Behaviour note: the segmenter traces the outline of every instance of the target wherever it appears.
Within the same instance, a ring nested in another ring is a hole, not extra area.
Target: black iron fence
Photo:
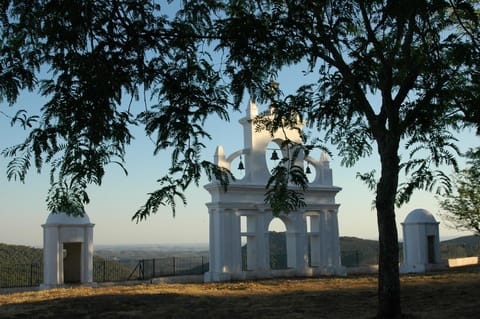
[[[105,260],[95,258],[93,264],[93,278],[94,282],[113,282],[135,280],[147,280],[152,278],[170,276],[193,275],[200,275],[209,270],[208,257],[204,256],[193,256],[191,257],[173,257],[153,259],[131,260]],[[40,285],[43,281],[43,263],[0,265],[0,288],[34,287]]]
[[[378,264],[378,251],[376,250],[361,251],[357,250],[352,250],[350,251],[341,251],[341,262],[343,266],[348,267],[354,267]]]
[[[94,258],[93,267],[93,282],[113,282],[135,280],[146,280],[159,277],[202,274],[209,270],[209,261],[207,256],[192,256],[190,257],[172,257],[136,260],[106,260],[99,258]],[[30,264],[18,264],[8,265],[0,264],[0,288],[32,287],[40,285],[43,281],[43,263],[32,263]],[[378,251],[371,249],[366,251],[354,250],[341,252],[342,266],[352,267],[378,264]],[[468,244],[441,245],[441,259],[457,258],[480,255],[480,246]],[[271,255],[271,269],[286,269],[286,255],[282,254]],[[247,270],[246,250],[242,255],[242,269]],[[400,248],[400,262],[403,262],[403,253]]]
[[[341,251],[341,257],[342,265],[349,267],[372,265],[378,264],[378,249],[367,249],[365,250],[359,250]],[[467,257],[480,256],[480,244],[472,244],[468,243],[462,244],[451,244],[441,243],[440,248],[440,260],[446,260],[454,258],[462,258]],[[402,263],[404,258],[402,245],[400,245],[399,256],[399,262]]]
[[[209,263],[208,257],[204,256],[193,256],[191,257],[171,257],[151,259],[133,260],[125,260],[109,261],[105,260],[101,262],[94,263],[94,281],[99,282],[124,281],[133,280],[144,280],[159,277],[174,276],[202,274],[208,271]]]
[[[441,259],[458,258],[477,256],[480,256],[480,243],[465,243],[461,244],[447,244],[441,245]]]
[[[40,285],[43,281],[43,264],[39,263],[33,263],[31,264],[0,265],[0,288],[28,287],[36,286]]]

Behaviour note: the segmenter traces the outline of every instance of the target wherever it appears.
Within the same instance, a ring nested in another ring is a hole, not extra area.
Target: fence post
[[[173,276],[175,276],[176,272],[176,268],[175,257],[171,257],[173,258]]]
[[[152,278],[155,278],[155,258],[153,258],[152,261]]]
[[[31,263],[30,266],[30,276],[29,285],[30,287],[33,286],[33,263]]]
[[[107,264],[106,266],[107,261],[105,260],[104,259],[103,266],[103,282],[106,282],[106,268]]]

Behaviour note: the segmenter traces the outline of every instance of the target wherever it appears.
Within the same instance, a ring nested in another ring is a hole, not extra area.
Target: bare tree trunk
[[[398,144],[384,137],[383,141],[379,141],[379,150],[382,168],[380,180],[377,186],[376,205],[379,236],[379,268],[378,295],[379,301],[378,318],[400,318],[402,314],[400,296],[399,259],[398,236],[395,215],[395,200],[398,184],[399,169]]]

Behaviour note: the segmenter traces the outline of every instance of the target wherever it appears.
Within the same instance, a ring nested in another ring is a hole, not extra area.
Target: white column
[[[328,249],[327,247],[329,238],[328,234],[327,215],[325,211],[320,211],[319,214],[319,222],[320,250],[320,262],[319,266],[327,266],[328,264]]]
[[[93,283],[93,232],[94,224],[90,224],[85,226],[85,236],[84,241],[82,244],[82,257],[81,255],[82,263],[82,268],[81,266],[82,275],[81,277],[82,283]]]
[[[230,213],[231,232],[230,234],[232,242],[232,246],[228,248],[232,251],[232,256],[231,260],[232,262],[231,267],[231,271],[235,273],[242,271],[242,267],[241,244],[241,232],[240,219],[240,215],[238,211]]]
[[[247,216],[247,270],[257,270],[258,266],[257,255],[257,216],[251,214]]]
[[[332,216],[329,211],[325,211],[326,221],[326,228],[325,232],[326,238],[326,255],[325,266],[329,267],[332,266],[333,262],[333,255],[334,247],[333,243],[334,239],[334,232],[333,228],[334,226],[332,220]]]
[[[224,209],[221,210],[219,215],[220,219],[220,224],[221,240],[218,241],[221,243],[221,253],[220,255],[222,259],[221,263],[222,265],[222,273],[231,273],[233,269],[232,270],[233,262],[233,253],[231,247],[233,247],[234,243],[232,239],[232,234],[233,230],[232,227],[232,223],[231,219],[233,214],[228,210]]]
[[[43,225],[44,233],[43,253],[44,283],[45,288],[50,288],[48,287],[59,285],[63,283],[63,268],[61,263],[63,256],[63,251],[61,245],[59,241],[59,231],[57,227],[53,226]]]
[[[310,221],[310,234],[309,238],[310,244],[310,261],[311,267],[317,267],[321,266],[321,241],[320,237],[321,233],[320,221],[320,217],[317,213],[317,215],[309,215]]]
[[[240,218],[237,213],[230,209],[209,209],[210,217],[210,241],[209,245],[210,249],[210,264],[209,275],[205,276],[207,281],[218,281],[229,280],[232,273],[241,272],[241,251]]]
[[[218,236],[217,233],[218,226],[216,225],[215,210],[209,207],[209,272],[213,273],[218,271],[219,268],[217,254],[219,253],[218,249],[218,245],[216,240]]]
[[[336,210],[331,210],[330,212],[329,210],[331,229],[331,246],[332,266],[336,267],[341,265],[341,260],[340,243],[339,239],[338,218],[338,211]]]
[[[296,246],[296,264],[295,268],[302,273],[304,272],[307,266],[308,251],[307,236],[307,227],[305,217],[303,213],[295,213],[295,225],[296,234],[295,238]]]
[[[264,271],[270,270],[269,259],[270,259],[269,250],[268,218],[264,212],[261,214],[257,211],[255,238],[256,236],[256,252],[257,266],[257,270]]]

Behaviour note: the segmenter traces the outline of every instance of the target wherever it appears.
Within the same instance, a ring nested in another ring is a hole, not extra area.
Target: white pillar
[[[59,241],[59,231],[57,227],[50,226],[46,225],[42,225],[44,232],[44,244],[43,257],[44,265],[43,269],[44,275],[44,280],[43,285],[46,289],[52,286],[56,286],[63,283],[63,274],[60,270],[62,266],[60,257],[62,256],[61,249]]]
[[[329,210],[330,219],[331,235],[330,242],[332,247],[331,248],[331,256],[332,260],[331,264],[334,268],[335,267],[341,266],[341,260],[340,243],[339,239],[338,218],[338,211],[336,210],[331,210],[330,212]]]
[[[321,240],[320,238],[321,234],[320,217],[318,213],[315,215],[309,215],[310,221],[310,232],[309,236],[310,246],[310,263],[311,267],[317,267],[321,266],[321,259],[322,261],[321,252]]]
[[[328,242],[329,238],[328,233],[327,217],[328,217],[325,211],[320,211],[319,219],[320,239],[320,262],[319,266],[323,267],[328,265]]]
[[[233,210],[220,208],[209,209],[210,219],[210,237],[209,241],[210,253],[210,267],[209,271],[205,276],[205,281],[226,281],[231,279],[232,274],[236,273],[241,271],[241,246],[240,223],[240,217]]]
[[[82,252],[81,256],[82,260],[81,274],[82,278],[82,283],[93,283],[93,250],[94,252],[93,245],[93,224],[92,224],[85,227],[84,241],[82,244]]]
[[[270,271],[270,265],[269,260],[270,260],[268,224],[269,219],[263,211],[263,214],[258,214],[256,220],[256,252],[257,266],[257,270],[262,271]]]

